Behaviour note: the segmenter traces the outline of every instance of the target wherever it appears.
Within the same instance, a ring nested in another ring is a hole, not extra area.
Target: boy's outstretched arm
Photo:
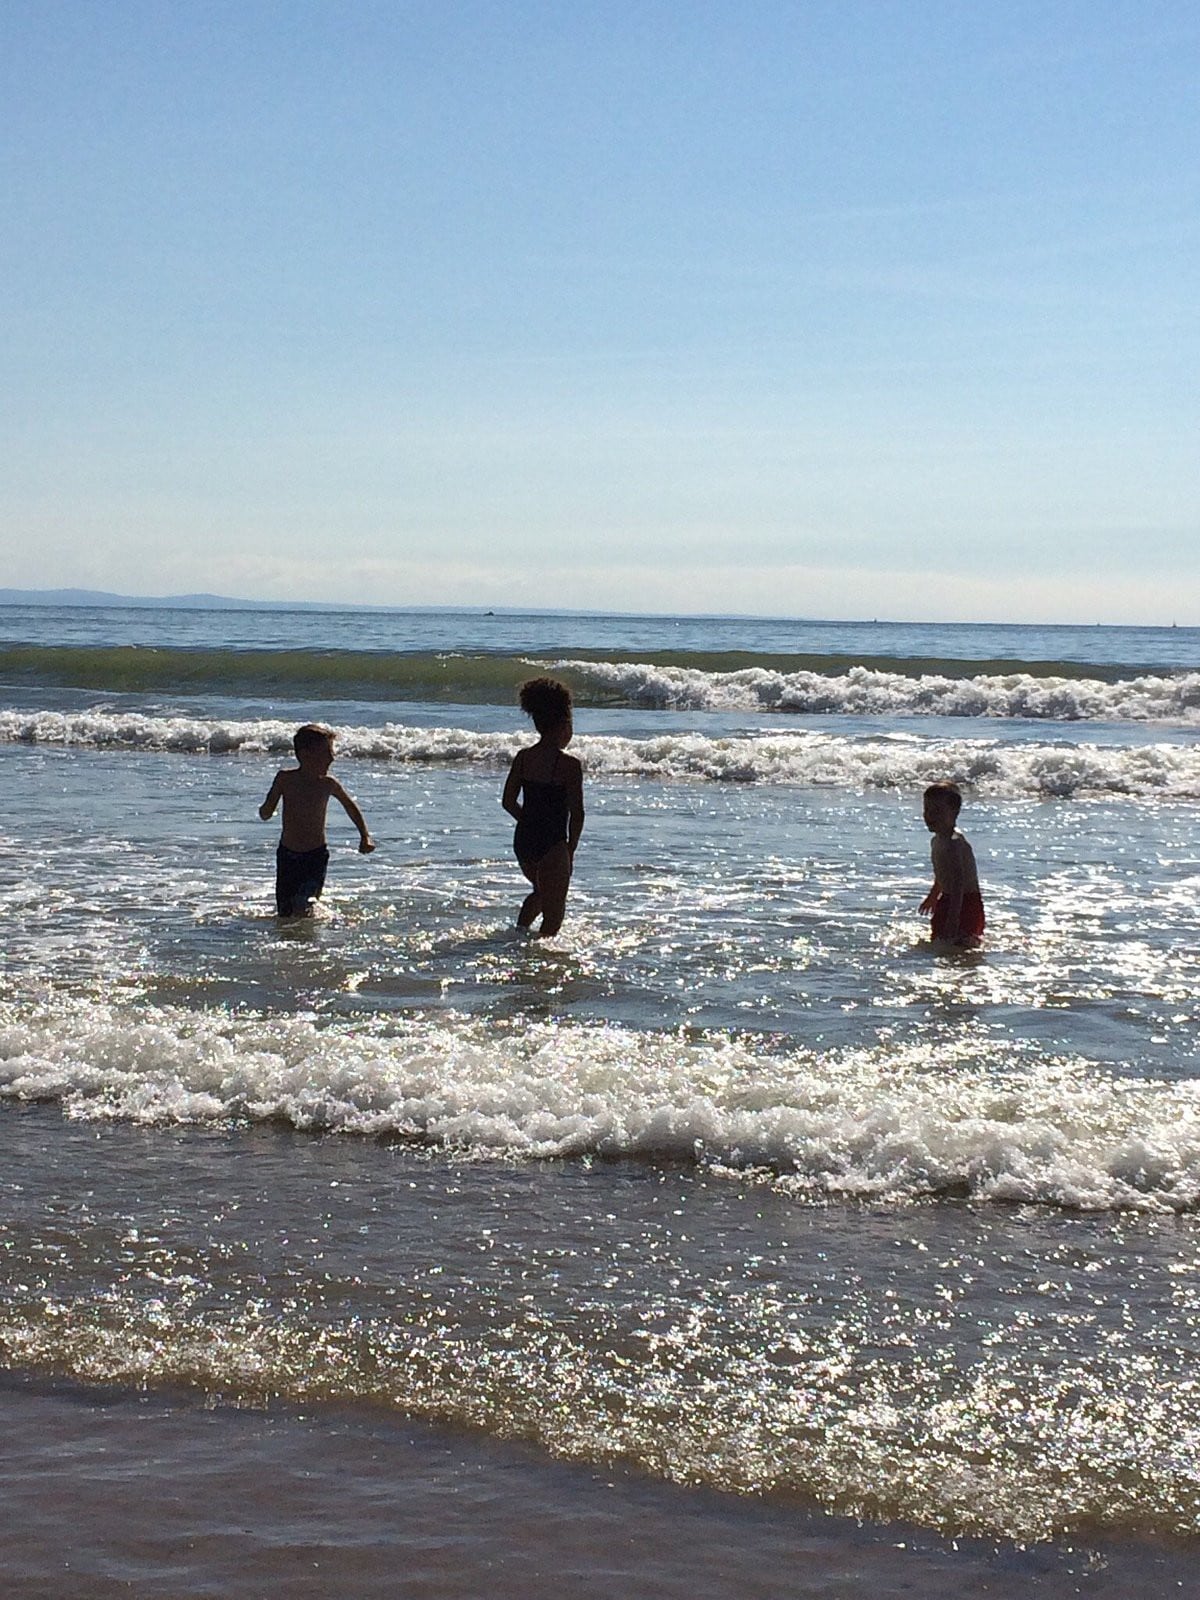
[[[265,821],[269,820],[274,813],[281,798],[282,792],[278,772],[258,812],[261,819]]]
[[[355,802],[336,780],[329,778],[330,792],[340,803],[360,835],[359,853],[372,853],[376,847],[370,835],[362,813]]]

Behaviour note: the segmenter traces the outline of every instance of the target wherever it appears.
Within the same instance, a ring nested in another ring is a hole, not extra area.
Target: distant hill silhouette
[[[273,608],[278,602],[260,602],[240,600],[209,594],[194,594],[160,597],[140,597],[80,588],[33,590],[0,588],[0,604],[66,606],[110,606],[122,608],[249,609]]]
[[[500,611],[513,608],[360,605],[343,603],[294,601],[248,600],[203,593],[159,597],[129,596],[111,592],[77,588],[39,590],[0,588],[0,605],[63,607],[71,606],[125,609],[151,609],[290,611],[427,611],[460,610],[466,612],[485,612],[488,608]]]
[[[108,607],[118,609],[151,609],[270,611],[437,613],[455,613],[504,616],[525,615],[631,615],[627,613],[594,613],[584,608],[484,605],[389,605],[289,600],[248,600],[203,593],[159,597],[131,596],[82,588],[42,589],[0,588],[0,606],[85,607]]]

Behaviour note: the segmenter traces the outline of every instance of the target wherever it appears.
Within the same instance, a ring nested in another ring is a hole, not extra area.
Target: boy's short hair
[[[950,807],[953,815],[957,817],[962,805],[962,795],[957,785],[947,779],[933,783],[925,789],[923,797],[925,801],[941,801]]]
[[[297,758],[305,749],[311,749],[324,744],[332,745],[335,736],[333,730],[322,725],[310,723],[303,725],[297,729],[293,737],[293,748]]]
[[[519,702],[522,709],[532,720],[539,733],[546,733],[572,715],[572,698],[570,690],[560,681],[546,677],[538,677],[524,682],[519,688]]]

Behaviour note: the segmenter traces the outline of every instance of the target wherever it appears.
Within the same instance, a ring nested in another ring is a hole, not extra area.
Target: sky
[[[815,617],[1200,624],[1200,16],[1191,0],[569,0],[104,0],[3,0],[0,4],[0,350],[0,585],[389,604],[505,605]]]

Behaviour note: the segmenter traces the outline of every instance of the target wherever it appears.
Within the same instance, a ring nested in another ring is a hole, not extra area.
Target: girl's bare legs
[[[538,887],[537,869],[536,865],[519,862],[522,871],[526,877],[534,886],[533,890],[524,900],[518,914],[517,926],[523,928],[530,927],[542,910],[541,896]]]
[[[535,869],[535,895],[526,900],[526,907],[536,896],[543,915],[538,937],[551,937],[560,930],[565,914],[565,907],[572,869],[572,855],[565,841],[553,846],[538,862]]]
[[[537,863],[519,862],[522,871],[533,886],[533,890],[524,900],[518,914],[517,925],[523,928],[530,927],[539,915],[543,918],[538,937],[550,937],[559,931],[563,922],[572,866],[572,858],[567,843],[554,845]]]

